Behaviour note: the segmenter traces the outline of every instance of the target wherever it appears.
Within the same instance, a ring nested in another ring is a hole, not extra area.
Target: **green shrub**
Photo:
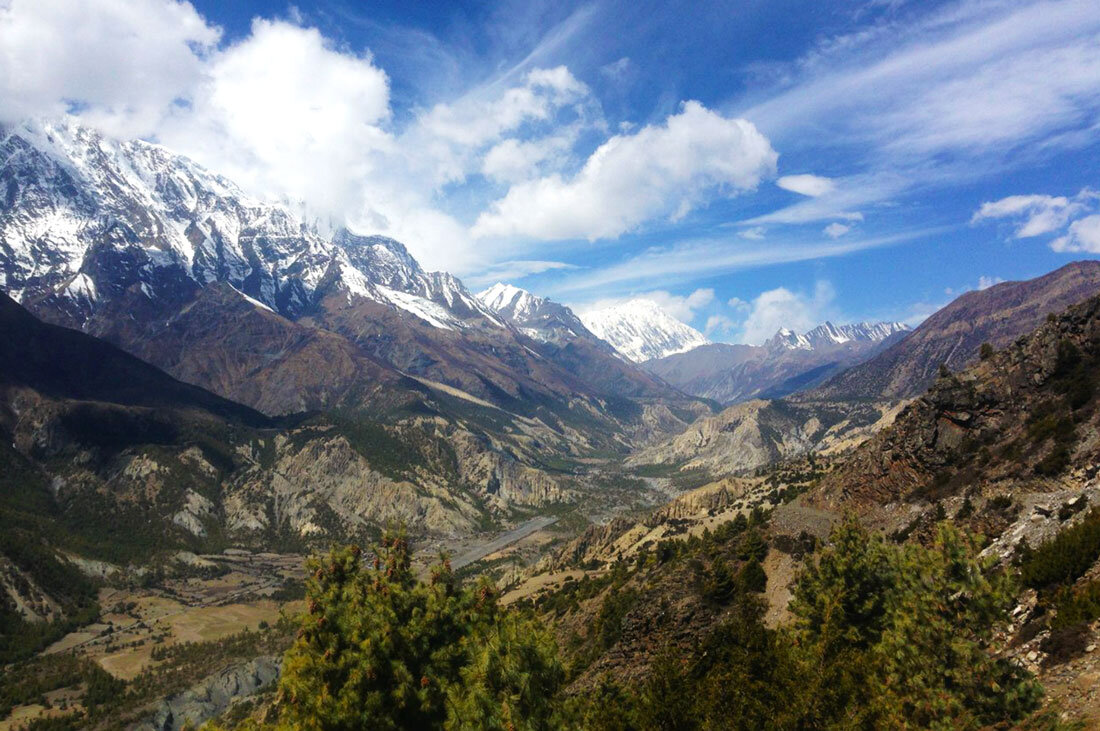
[[[1055,537],[1032,550],[1020,567],[1021,580],[1026,585],[1039,590],[1058,584],[1073,582],[1087,571],[1100,556],[1100,508],[1093,508],[1080,522],[1062,529]]]
[[[1077,588],[1064,588],[1057,596],[1055,602],[1055,615],[1050,623],[1051,629],[1055,630],[1079,624],[1090,622],[1100,617],[1100,580],[1092,580]]]
[[[373,568],[363,567],[357,547],[332,551],[327,557],[311,562],[307,594],[308,609],[302,619],[298,639],[286,655],[280,685],[280,727],[319,729],[358,728],[385,729],[437,728],[548,729],[558,709],[554,701],[565,675],[549,636],[522,613],[500,609],[493,589],[485,582],[474,588],[460,588],[446,564],[435,568],[429,581],[420,581],[412,569],[407,539],[402,535],[386,535]]]

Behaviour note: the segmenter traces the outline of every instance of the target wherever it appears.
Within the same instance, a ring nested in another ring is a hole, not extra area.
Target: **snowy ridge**
[[[165,292],[170,282],[226,283],[267,308],[293,319],[334,291],[377,301],[406,311],[435,327],[450,329],[480,320],[503,327],[498,317],[468,292],[459,280],[446,273],[426,273],[400,242],[380,236],[358,236],[342,228],[327,237],[284,206],[250,198],[233,183],[160,146],[142,141],[117,141],[67,121],[58,123],[26,123],[0,130],[0,175],[9,181],[9,204],[0,211],[0,285],[17,300],[55,295],[68,299],[77,320],[91,316],[103,296],[137,285],[153,299]]]
[[[653,300],[635,299],[607,308],[588,312],[581,315],[582,322],[590,331],[609,343],[623,356],[635,362],[642,362],[684,352],[709,342],[701,333],[666,313]]]
[[[570,339],[580,337],[594,337],[570,308],[509,284],[497,283],[477,294],[477,299],[486,307],[533,339],[545,342],[562,343]]]
[[[875,343],[880,342],[895,334],[910,331],[909,326],[898,322],[864,322],[853,324],[836,325],[828,321],[800,335],[787,328],[780,329],[764,346],[773,349],[802,350],[816,350],[855,342],[862,343]]]

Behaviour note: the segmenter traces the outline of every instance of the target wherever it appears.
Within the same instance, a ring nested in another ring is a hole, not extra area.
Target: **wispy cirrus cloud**
[[[835,182],[834,190],[753,220],[775,223],[797,223],[838,218],[928,187],[950,186],[1017,165],[1026,164],[1030,156],[1057,144],[1080,145],[1100,137],[1100,6],[1090,0],[1063,0],[1056,2],[988,2],[976,0],[948,4],[928,14],[862,28],[848,35],[827,39],[783,71],[781,91],[729,109],[755,122],[781,149],[824,148],[844,150],[850,172]],[[806,120],[813,120],[815,135],[805,136]]]
[[[566,277],[547,286],[548,292],[556,296],[573,296],[594,291],[628,292],[643,282],[656,280],[674,284],[696,279],[703,275],[714,277],[743,269],[842,256],[865,250],[890,246],[947,231],[953,227],[936,227],[909,231],[876,237],[807,243],[790,240],[773,240],[765,247],[738,239],[711,239],[684,241],[670,246],[654,247],[608,266]]]
[[[816,197],[827,194],[835,188],[835,184],[831,179],[811,174],[784,175],[776,180],[776,185],[784,189],[807,196]]]
[[[529,276],[548,272],[580,269],[579,266],[565,262],[544,260],[511,260],[495,264],[483,271],[466,277],[466,282],[472,286],[479,287],[498,282],[513,283]]]

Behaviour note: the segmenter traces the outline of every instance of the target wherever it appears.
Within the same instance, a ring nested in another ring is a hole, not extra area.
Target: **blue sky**
[[[1100,251],[1100,157],[1100,4],[1094,0],[1026,1],[649,2],[359,3],[337,0],[296,3],[141,0],[93,0],[78,12],[61,0],[15,0],[0,9],[0,61],[13,67],[0,87],[0,118],[79,110],[85,121],[115,134],[155,139],[231,176],[254,193],[298,201],[316,218],[401,238],[427,267],[452,269],[474,289],[502,279],[583,309],[633,296],[650,296],[715,340],[759,342],[781,325],[805,329],[823,320],[899,319],[914,323],[965,290],[1037,275]],[[42,52],[50,33],[66,39],[67,49]]]

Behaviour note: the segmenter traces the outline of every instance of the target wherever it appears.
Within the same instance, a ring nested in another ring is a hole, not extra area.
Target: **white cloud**
[[[1083,210],[1090,195],[1086,189],[1073,199],[1062,196],[1038,195],[1015,195],[982,204],[972,217],[972,222],[979,222],[983,220],[1007,218],[1023,219],[1014,233],[1017,239],[1036,236],[1060,229],[1073,217]]]
[[[816,197],[832,192],[835,187],[834,181],[828,178],[809,174],[783,176],[777,179],[776,183],[779,187],[805,196]]]
[[[510,86],[494,83],[474,89],[455,101],[438,104],[418,117],[414,124],[401,135],[401,145],[413,158],[416,173],[435,185],[464,181],[470,173],[479,172],[495,180],[509,182],[525,180],[539,173],[539,165],[552,157],[560,157],[571,146],[581,131],[590,127],[603,128],[602,115],[587,86],[576,79],[565,66],[551,68],[535,68],[524,74],[519,83]]]
[[[475,147],[489,142],[529,121],[546,121],[558,109],[576,102],[588,94],[588,88],[576,79],[565,66],[559,66],[551,69],[534,69],[527,74],[522,84],[506,89],[500,96],[486,98],[486,94],[480,93],[468,95],[455,104],[438,104],[420,119],[420,125],[436,138],[452,141],[467,147]]]
[[[611,79],[616,80],[622,79],[630,70],[632,63],[629,57],[622,57],[611,63],[605,65],[600,68],[600,73],[605,76]]]
[[[812,294],[798,293],[783,287],[763,292],[752,301],[752,309],[741,325],[740,339],[745,343],[759,345],[773,336],[780,328],[787,328],[801,333],[813,328],[829,317],[828,313],[835,296],[835,291],[829,282],[818,281]]]
[[[470,275],[465,278],[466,283],[475,286],[499,282],[513,283],[528,276],[551,271],[578,269],[576,265],[558,261],[536,260],[512,260],[498,263],[482,271]]]
[[[1070,225],[1067,234],[1054,240],[1051,244],[1052,249],[1059,252],[1086,253],[1100,253],[1100,215],[1094,214],[1075,221]]]
[[[727,302],[728,306],[736,311],[747,311],[751,308],[751,304],[740,298],[735,296],[730,298]]]
[[[690,323],[695,317],[696,311],[711,303],[714,299],[715,293],[712,288],[699,288],[685,296],[672,294],[665,291],[654,291],[646,293],[642,296],[655,302],[666,312],[676,318],[686,323]]]
[[[635,299],[645,299],[653,302],[671,316],[687,324],[691,323],[700,309],[712,303],[715,296],[714,290],[709,288],[699,288],[686,295],[679,295],[663,290],[655,290],[622,297],[602,298],[589,302],[570,305],[576,312],[581,313],[605,309]]]
[[[678,114],[669,117],[663,125],[645,127],[631,135],[616,135],[599,147],[571,180],[556,174],[516,185],[477,220],[472,232],[478,237],[519,236],[541,239],[584,238],[591,240],[616,237],[649,220],[663,216],[681,217],[712,194],[724,195],[755,188],[762,179],[774,173],[777,155],[766,138],[745,120],[722,117],[696,102],[686,102]]]
[[[1050,242],[1050,247],[1053,251],[1068,253],[1100,253],[1100,214],[1084,215],[1096,209],[1100,202],[1100,193],[1086,187],[1071,198],[1041,194],[1011,196],[995,201],[983,203],[972,217],[972,223],[990,219],[1016,219],[1018,223],[1014,234],[1016,238],[1027,238],[1065,229],[1065,233]]]
[[[207,24],[190,4],[157,0],[100,0],[94,3],[65,0],[8,0],[0,4],[0,119],[13,122],[26,117],[57,117],[73,106],[104,122],[111,121],[125,132],[148,133],[149,127],[171,111],[178,97],[188,98],[205,77],[205,57],[213,51],[220,38],[220,30]]]
[[[863,250],[888,246],[948,231],[948,227],[932,227],[868,239],[851,236],[838,241],[806,243],[781,239],[763,246],[732,239],[708,239],[684,241],[669,246],[654,247],[603,268],[578,274],[554,283],[549,289],[554,293],[597,292],[604,293],[611,289],[628,292],[642,283],[658,280],[668,284],[690,281],[701,274],[712,276],[755,267],[841,256]]]
[[[523,141],[513,138],[506,139],[493,146],[484,156],[481,171],[485,176],[497,181],[511,183],[521,182],[537,175],[542,164],[549,159],[563,157],[572,145],[573,141],[570,135],[544,137],[539,139]]]
[[[823,233],[831,238],[836,239],[851,231],[851,225],[842,224],[838,222],[832,222],[823,229]]]
[[[207,63],[205,83],[193,94],[191,107],[171,116],[155,130],[157,137],[170,147],[192,155],[254,191],[310,202],[319,215],[339,217],[361,205],[363,182],[385,168],[377,159],[393,153],[393,139],[384,127],[390,116],[387,75],[373,64],[369,56],[348,54],[331,46],[318,31],[279,21],[254,20],[250,36],[210,57]]]
[[[800,202],[759,222],[794,222],[829,219],[831,214],[854,211],[922,189],[949,186],[1009,171],[1060,145],[1081,145],[1100,137],[1100,126],[1095,123],[1100,110],[1100,6],[1093,0],[986,2],[965,0],[941,5],[927,13],[909,13],[904,20],[865,25],[848,35],[825,39],[814,51],[773,74],[782,84],[773,96],[737,113],[752,121],[790,156],[821,148],[823,139],[833,150],[842,150],[860,179],[838,181],[837,190],[810,205]],[[807,119],[814,125],[812,135],[806,135]]]
[[[994,277],[982,275],[979,279],[977,287],[978,290],[983,290],[1005,281],[1003,278],[994,276]],[[948,291],[948,295],[952,292]]]
[[[397,130],[391,113],[388,76],[367,51],[335,44],[292,12],[293,21],[255,19],[249,33],[230,43],[188,3],[171,0],[0,0],[0,121],[72,113],[79,121],[120,137],[142,137],[157,141],[236,181],[254,195],[285,200],[324,223],[344,224],[401,238],[426,267],[466,272],[483,270],[488,261],[517,253],[473,241],[466,226],[447,210],[441,187],[481,172],[495,180],[522,180],[571,162],[569,150],[582,130],[602,128],[602,114],[586,88],[564,66],[537,67],[542,42],[525,62],[448,103],[422,111]],[[547,33],[548,44],[591,15],[577,12],[572,22]],[[494,147],[506,137],[516,137],[516,147]]]
[[[1060,126],[1095,109],[1100,93],[1095,33],[1100,29],[1100,8],[1091,0],[1063,0],[1055,2],[961,3],[947,5],[912,22],[883,24],[826,42],[794,67],[797,84],[756,107],[746,115],[777,136],[800,131],[807,117],[830,125],[828,131],[850,133],[893,153],[905,155],[952,148],[968,154],[982,153],[990,143],[1016,143]]]
[[[763,240],[766,235],[766,228],[759,226],[743,229],[738,234],[739,237],[750,240]]]
[[[733,332],[737,328],[737,323],[726,315],[718,314],[708,316],[703,330],[704,334],[709,337],[720,334],[728,334]]]

